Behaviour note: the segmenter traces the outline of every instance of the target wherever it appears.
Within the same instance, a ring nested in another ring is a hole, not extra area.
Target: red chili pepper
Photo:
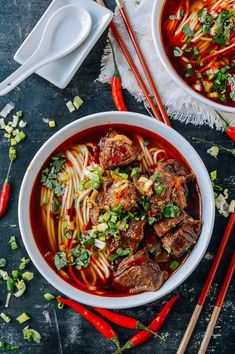
[[[90,219],[88,222],[88,223],[83,226],[83,229],[85,232],[90,230],[92,227],[92,223]]]
[[[0,218],[2,218],[5,213],[9,202],[10,196],[11,184],[10,186],[9,179],[6,179],[3,185],[3,186],[0,198]]]
[[[151,323],[148,327],[150,329],[155,332],[159,330],[163,325],[170,311],[174,304],[180,297],[178,296],[173,296],[164,306],[160,313],[157,316]],[[136,347],[144,343],[151,338],[152,334],[151,333],[144,330],[143,330],[133,336],[122,348],[117,350],[114,354],[122,353],[122,351]]]
[[[216,112],[220,118],[222,122],[223,127],[226,133],[233,141],[234,143],[235,141],[235,127],[231,127],[229,124],[217,110]]]
[[[142,324],[139,320],[135,319],[134,318],[119,314],[106,309],[95,307],[93,307],[98,313],[112,322],[122,327],[132,329],[144,329],[147,331],[148,331],[155,336],[157,336],[157,334],[146,326]]]
[[[235,127],[229,127],[229,128],[225,130],[226,134],[233,140],[234,143],[235,141]]]
[[[16,152],[15,148],[11,147],[9,151],[9,156],[10,162],[6,178],[3,185],[0,197],[0,218],[2,218],[5,213],[9,202],[10,196],[11,187],[10,182],[10,173],[13,161],[15,160],[16,156]]]
[[[108,323],[98,316],[83,306],[76,302],[72,300],[63,298],[59,296],[58,295],[57,300],[60,302],[68,306],[76,311],[92,324],[99,332],[103,334],[103,336],[112,341],[116,344],[119,349],[120,345],[116,331],[111,327],[109,323]]]
[[[124,101],[122,90],[121,78],[116,61],[114,50],[112,44],[109,40],[113,56],[114,66],[114,72],[112,82],[112,94],[115,105],[118,111],[127,111],[127,108]]]

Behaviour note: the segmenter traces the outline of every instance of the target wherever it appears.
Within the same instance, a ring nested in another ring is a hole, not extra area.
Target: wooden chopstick
[[[234,252],[227,272],[222,286],[216,301],[216,303],[209,322],[198,353],[199,354],[205,354],[208,346],[216,324],[221,310],[223,305],[224,300],[228,290],[235,268],[235,250]]]
[[[210,289],[212,283],[219,265],[230,236],[235,222],[235,212],[233,212],[230,217],[220,244],[219,248],[215,257],[209,273],[195,308],[189,323],[186,330],[183,338],[177,351],[177,354],[181,354],[185,353],[185,351],[197,322],[203,307],[205,301]]]
[[[147,79],[156,101],[163,119],[164,123],[168,125],[169,126],[171,126],[171,124],[164,107],[159,94],[157,88],[153,79],[145,58],[142,52],[135,34],[133,30],[127,13],[124,4],[122,0],[115,0],[120,12],[131,40],[133,44],[141,64],[144,72]]]
[[[117,27],[112,19],[109,26],[112,31],[114,36],[128,62],[137,81],[149,104],[154,115],[159,121],[163,121],[163,117],[160,114],[152,99],[150,94],[138,70],[125,43],[122,38],[120,33],[117,28]],[[105,4],[103,0],[96,0],[100,5],[105,6]],[[171,123],[169,122],[168,126]]]

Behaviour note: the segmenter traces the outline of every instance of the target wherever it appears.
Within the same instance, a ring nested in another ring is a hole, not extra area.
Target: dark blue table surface
[[[19,230],[17,215],[18,194],[23,176],[30,161],[41,146],[53,133],[72,121],[89,114],[115,109],[112,99],[109,85],[102,85],[95,81],[99,73],[100,63],[107,35],[107,31],[98,42],[66,89],[60,90],[34,74],[8,95],[0,98],[0,108],[10,101],[15,102],[17,110],[23,110],[28,123],[27,141],[18,147],[18,156],[12,172],[12,192],[9,209],[5,217],[0,220],[0,256],[9,259],[8,270],[17,267],[22,257],[27,255],[22,243]],[[6,296],[5,284],[0,281],[0,312],[6,312],[14,318],[26,311],[31,317],[30,326],[38,330],[42,335],[41,345],[25,342],[22,337],[22,326],[14,319],[9,325],[0,320],[0,339],[23,344],[18,353],[27,354],[31,353],[98,354],[112,353],[115,348],[106,340],[88,323],[70,309],[58,310],[55,305],[46,303],[42,296],[46,292],[56,291],[48,284],[31,264],[28,269],[35,273],[35,278],[28,287],[26,294],[19,299],[12,298],[9,309],[5,311],[4,304]],[[173,294],[182,294],[182,300],[175,307],[161,332],[166,341],[154,339],[132,352],[175,354],[211,265],[214,256],[227,222],[225,218],[217,214],[213,235],[206,255],[193,273]],[[35,25],[50,3],[50,0],[0,0],[0,77],[1,81],[18,67],[13,58],[14,53]],[[197,127],[173,121],[173,127],[192,143],[204,162],[209,172],[218,169],[218,183],[227,188],[234,196],[235,182],[234,158],[227,154],[221,154],[217,160],[205,153],[209,145],[192,141],[193,135],[216,142],[228,148],[234,146],[226,135],[206,127]],[[230,287],[207,353],[235,353],[234,320],[235,316],[234,305],[234,284]],[[196,353],[205,330],[218,292],[225,275],[234,245],[234,236],[230,241],[199,322],[187,352]],[[148,305],[120,312],[138,318],[147,325],[170,296],[165,298]],[[8,145],[1,132],[0,145],[0,182],[3,182],[8,166]],[[86,103],[77,111],[70,115],[64,103],[76,95],[80,95]],[[147,113],[142,105],[138,103],[125,91],[125,97],[129,110],[142,113]],[[10,250],[8,242],[11,235],[16,235],[21,246],[19,251],[14,253]],[[53,117],[57,123],[56,129],[50,129],[41,119],[45,117]],[[117,327],[122,343],[128,340],[132,332]],[[113,8],[114,0],[107,3]]]

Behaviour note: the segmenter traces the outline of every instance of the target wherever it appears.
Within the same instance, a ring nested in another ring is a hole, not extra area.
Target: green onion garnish
[[[174,271],[175,270],[178,268],[179,264],[179,262],[177,261],[173,261],[169,267],[170,269]]]
[[[21,315],[16,318],[16,319],[19,323],[20,324],[21,324],[29,320],[30,320],[30,318],[26,313],[22,313]]]
[[[44,296],[45,299],[49,302],[55,299],[55,296],[53,294],[49,293],[45,293]]]
[[[11,247],[12,251],[16,251],[20,248],[19,247],[17,243],[16,238],[15,236],[11,236],[10,241],[9,239],[9,243]],[[9,152],[9,156],[10,158],[10,154]]]
[[[5,268],[7,264],[7,260],[4,258],[0,258],[0,268]]]
[[[9,323],[11,320],[11,318],[7,315],[4,313],[0,313],[0,317],[7,323]]]

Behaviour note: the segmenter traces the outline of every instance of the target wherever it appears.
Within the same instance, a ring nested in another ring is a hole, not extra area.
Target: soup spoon
[[[68,54],[74,50],[86,39],[90,32],[92,23],[91,17],[88,11],[81,7],[76,5],[67,5],[57,10],[50,18],[45,28],[40,42],[36,50],[30,58],[19,68],[11,75],[0,84],[0,96],[7,94],[9,92],[25,79],[40,68],[45,65]]]

